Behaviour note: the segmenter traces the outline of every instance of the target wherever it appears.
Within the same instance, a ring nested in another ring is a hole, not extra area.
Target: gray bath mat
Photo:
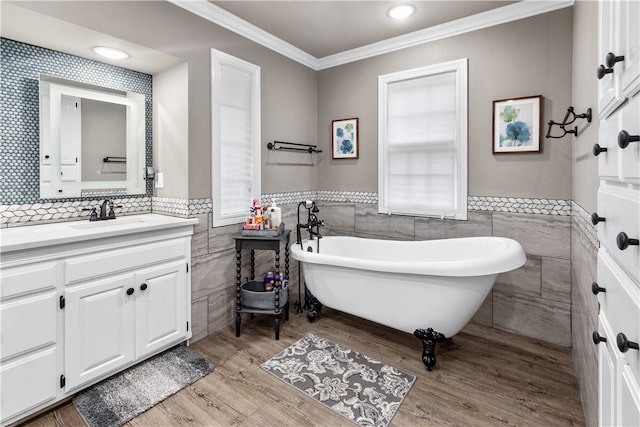
[[[81,392],[73,398],[73,403],[87,424],[91,427],[113,427],[120,426],[158,403],[211,372],[214,368],[210,363],[196,354],[185,346],[178,346],[154,357],[132,368],[111,377]]]
[[[415,376],[400,371],[393,367],[331,342],[313,334],[310,333],[263,364],[262,368],[284,382],[303,392],[349,420],[361,426],[375,426],[384,427],[389,424],[415,381]]]

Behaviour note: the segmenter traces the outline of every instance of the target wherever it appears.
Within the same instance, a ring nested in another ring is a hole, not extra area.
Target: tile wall
[[[0,37],[0,60],[2,67],[0,106],[0,171],[0,201],[5,209],[12,212],[34,210],[24,205],[37,205],[39,210],[46,209],[41,215],[68,214],[63,210],[68,207],[68,203],[74,203],[92,198],[57,200],[40,200],[39,179],[39,78],[40,74],[123,91],[130,91],[145,94],[146,165],[151,167],[152,133],[152,76],[124,68]],[[30,217],[37,215],[20,215],[20,223],[32,221]],[[152,184],[149,180],[146,189],[146,195],[152,195]],[[6,224],[17,222],[13,219],[2,222]]]
[[[571,226],[572,292],[572,346],[573,364],[579,384],[586,424],[595,427],[598,423],[598,366],[597,347],[592,340],[592,332],[597,330],[599,305],[596,297],[591,290],[591,285],[597,278],[597,253],[599,245],[594,227],[591,223],[589,214],[580,206],[574,203]]]
[[[283,209],[283,220],[295,234],[297,200],[316,199],[320,208],[319,217],[325,220],[324,235],[336,234],[388,239],[425,240],[429,239],[472,236],[501,236],[515,238],[521,242],[527,253],[527,264],[519,270],[500,275],[493,290],[473,320],[482,324],[566,346],[571,345],[571,208],[571,202],[562,200],[527,199],[471,196],[469,200],[469,221],[442,220],[392,215],[377,214],[377,193],[305,192],[263,196],[263,203],[267,203],[273,197]],[[193,214],[199,219],[192,245],[193,268],[192,281],[194,340],[232,326],[234,321],[235,283],[235,253],[233,236],[238,233],[239,226],[210,228],[210,213]],[[273,269],[273,255],[260,250],[257,254],[257,271],[261,272]],[[290,276],[292,301],[297,300],[298,274],[297,261],[291,260]],[[243,277],[248,274],[248,254],[243,254]],[[264,321],[268,328],[272,324],[269,316]]]

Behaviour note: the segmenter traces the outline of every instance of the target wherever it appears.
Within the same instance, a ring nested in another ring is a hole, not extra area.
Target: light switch
[[[155,188],[159,188],[159,189],[164,187],[164,176],[162,172],[158,172],[156,173],[155,184]]]

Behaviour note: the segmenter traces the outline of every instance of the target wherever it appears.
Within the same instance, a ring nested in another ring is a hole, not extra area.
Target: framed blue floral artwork
[[[349,119],[332,120],[332,159],[357,159],[359,154],[358,149],[358,118],[349,118]]]
[[[541,152],[541,103],[542,95],[499,100],[493,101],[493,138],[492,147],[494,154],[507,153],[536,152]]]

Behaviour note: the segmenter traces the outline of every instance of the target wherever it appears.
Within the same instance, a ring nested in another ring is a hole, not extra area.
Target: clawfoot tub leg
[[[307,293],[309,304],[309,310],[307,314],[307,319],[308,317],[309,322],[313,323],[318,317],[319,313],[323,306],[316,297],[315,297],[307,289]]]
[[[416,329],[413,334],[422,341],[423,347],[422,360],[429,372],[436,365],[435,349],[436,343],[445,341],[447,339],[444,334],[436,332],[431,328],[425,329]]]

